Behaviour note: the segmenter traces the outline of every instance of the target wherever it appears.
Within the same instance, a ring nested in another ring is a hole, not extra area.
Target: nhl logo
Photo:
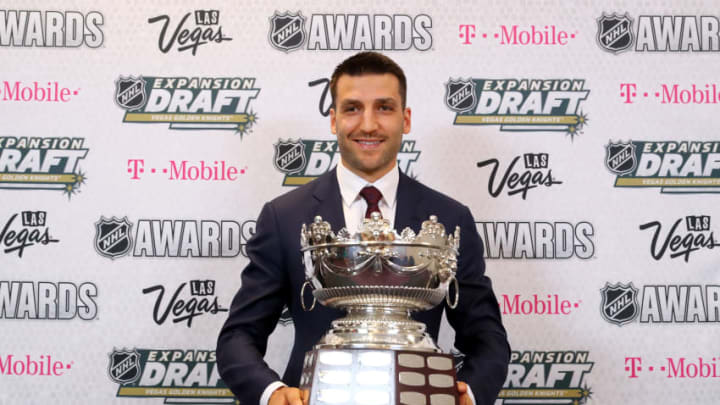
[[[598,20],[598,29],[597,40],[599,45],[604,49],[613,53],[617,53],[628,49],[634,41],[632,31],[632,21],[627,14],[622,16],[617,14],[607,15],[603,14]]]
[[[637,317],[638,313],[637,295],[638,291],[631,283],[627,285],[620,283],[613,285],[606,283],[605,287],[601,290],[602,299],[601,308],[601,315],[609,322],[621,326],[632,321]]]
[[[451,79],[446,85],[446,89],[445,104],[453,111],[458,112],[462,112],[473,109],[477,102],[474,80],[470,79],[465,81],[461,80],[454,81]]]
[[[130,232],[132,225],[126,217],[119,219],[115,217],[108,219],[102,217],[96,224],[95,249],[99,254],[113,259],[117,257],[125,255],[130,249],[131,245],[131,241]]]
[[[127,110],[136,110],[142,107],[146,103],[145,86],[145,81],[141,78],[121,78],[116,81],[116,93],[115,102],[121,107]]]
[[[305,146],[301,139],[297,141],[293,142],[289,140],[285,142],[280,141],[275,145],[274,166],[280,171],[287,174],[292,174],[301,171],[306,166],[305,150]]]
[[[140,354],[135,350],[131,351],[125,350],[115,350],[109,355],[110,359],[108,370],[110,378],[115,382],[121,384],[126,384],[136,381],[140,376]]]
[[[305,19],[299,11],[297,14],[291,14],[288,12],[282,14],[276,13],[271,17],[270,22],[269,40],[272,46],[280,50],[287,52],[294,50],[302,46],[305,41],[305,36],[304,25]]]
[[[615,144],[611,143],[606,146],[606,166],[611,172],[619,175],[623,175],[634,171],[637,167],[636,148],[632,142],[624,143],[619,143]]]

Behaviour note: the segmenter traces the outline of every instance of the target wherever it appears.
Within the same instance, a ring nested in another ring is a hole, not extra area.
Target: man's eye
[[[388,105],[381,105],[380,107],[379,105],[379,110],[382,111],[392,111],[395,109],[392,106]]]
[[[354,112],[358,110],[358,108],[354,106],[348,106],[343,109],[344,112]]]

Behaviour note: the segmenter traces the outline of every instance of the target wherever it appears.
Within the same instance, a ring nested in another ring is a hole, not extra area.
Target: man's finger
[[[286,400],[289,405],[303,405],[303,403],[300,390],[296,388],[287,388],[285,394],[285,396]]]
[[[310,394],[309,390],[305,389],[306,390],[301,390],[302,397],[303,403],[304,405],[308,405]]]

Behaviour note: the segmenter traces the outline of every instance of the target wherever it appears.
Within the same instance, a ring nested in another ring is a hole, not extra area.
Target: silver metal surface
[[[369,219],[365,219],[357,233],[351,234],[344,228],[334,234],[329,223],[317,216],[311,224],[301,226],[301,244],[308,283],[314,288],[313,295],[323,305],[347,310],[347,316],[333,322],[331,329],[315,347],[322,348],[388,349],[439,352],[438,348],[425,331],[425,325],[411,319],[410,312],[430,309],[446,300],[450,304],[457,304],[457,287],[452,301],[448,296],[449,284],[455,281],[459,243],[459,227],[451,234],[447,234],[444,227],[434,215],[424,222],[417,233],[407,227],[399,235],[377,212]]]

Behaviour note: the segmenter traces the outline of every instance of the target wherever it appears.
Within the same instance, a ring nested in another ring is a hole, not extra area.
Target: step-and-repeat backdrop
[[[716,404],[720,399],[720,292],[719,267],[720,105],[720,9],[715,1],[540,2],[216,1],[76,1],[0,1],[0,404],[142,404],[234,402],[216,368],[215,342],[247,260],[245,247],[263,203],[330,170],[338,161],[337,143],[329,128],[329,75],[341,60],[364,48],[386,52],[406,70],[413,131],[405,137],[397,160],[402,171],[470,206],[474,215],[513,352],[508,376],[497,404]],[[281,374],[297,324],[284,315],[271,338],[266,361]],[[452,329],[445,327],[440,344],[452,351]]]

